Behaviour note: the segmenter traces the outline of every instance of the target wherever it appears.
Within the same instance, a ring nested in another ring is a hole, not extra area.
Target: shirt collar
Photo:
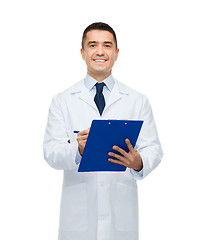
[[[98,81],[87,74],[84,80],[84,83],[87,89],[90,91]],[[103,82],[104,82],[109,90],[110,91],[112,91],[113,87],[115,83],[115,81],[112,75],[111,73],[111,75],[102,81]]]

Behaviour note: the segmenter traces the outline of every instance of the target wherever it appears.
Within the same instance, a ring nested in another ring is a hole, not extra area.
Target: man
[[[104,23],[93,23],[85,29],[83,34],[81,54],[87,65],[87,74],[85,79],[81,80],[65,91],[55,96],[52,101],[49,111],[48,121],[44,141],[44,157],[50,166],[56,169],[64,170],[64,175],[61,201],[59,235],[59,240],[138,240],[138,208],[137,185],[136,180],[145,178],[160,162],[163,155],[150,105],[146,97],[113,78],[112,73],[112,68],[118,56],[119,51],[115,32],[110,26]],[[129,150],[130,151],[126,152],[118,146],[112,147],[122,154],[120,155],[109,152],[109,161],[115,164],[120,164],[127,167],[125,172],[78,172],[78,168],[81,160],[88,135],[90,126],[93,119],[140,119],[144,120],[143,126],[135,148],[133,147],[128,139],[125,140]],[[73,130],[81,131],[76,135]],[[111,156],[116,157],[117,160],[113,160]]]

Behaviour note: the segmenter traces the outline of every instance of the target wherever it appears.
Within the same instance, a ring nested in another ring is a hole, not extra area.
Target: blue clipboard
[[[104,171],[125,171],[126,167],[125,166],[108,161],[108,158],[116,159],[113,157],[108,155],[108,152],[114,152],[117,154],[121,154],[117,151],[112,149],[113,146],[116,145],[128,152],[128,148],[125,142],[125,139],[128,138],[133,146],[134,148],[137,141],[143,122],[142,120],[93,120],[90,129],[88,137],[86,143],[81,161],[79,167],[78,172]]]

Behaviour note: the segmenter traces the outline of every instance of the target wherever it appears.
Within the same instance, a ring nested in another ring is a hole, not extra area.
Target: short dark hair
[[[82,38],[82,47],[84,50],[84,43],[87,33],[92,30],[101,30],[108,31],[113,34],[114,39],[116,44],[116,50],[117,48],[117,40],[115,32],[112,27],[111,28],[108,24],[101,22],[96,22],[91,24],[84,30]]]

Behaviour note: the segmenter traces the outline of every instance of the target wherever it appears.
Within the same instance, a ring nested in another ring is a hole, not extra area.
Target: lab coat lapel
[[[118,81],[115,78],[115,83],[111,93],[105,107],[104,111],[109,107],[116,102],[121,100],[123,96],[123,94],[128,94],[128,92],[124,91],[126,90],[120,87],[122,86],[120,86]]]
[[[82,82],[81,80],[77,86],[75,86],[75,87],[72,91],[72,93],[76,93],[78,94],[78,98],[85,102],[92,107],[96,109],[97,112],[97,107],[94,101],[94,99],[92,99],[92,97],[89,92],[87,88],[86,88],[84,84],[84,80],[82,80]]]

